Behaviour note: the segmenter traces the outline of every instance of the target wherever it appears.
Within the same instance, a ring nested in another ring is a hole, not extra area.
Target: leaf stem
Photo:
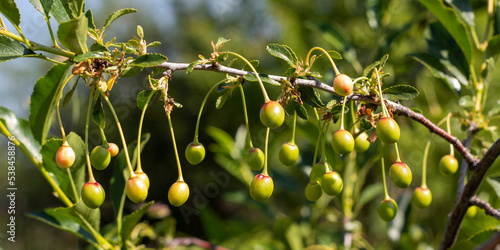
[[[200,108],[199,111],[196,124],[194,137],[193,141],[194,143],[198,143],[199,124],[200,124],[201,116],[205,105],[210,95],[218,86],[226,81],[226,79],[223,79],[212,86],[210,90],[208,91],[203,100]]]
[[[177,181],[184,181],[182,171],[181,165],[180,161],[176,144],[175,136],[173,127],[172,125],[170,113],[167,113],[168,123],[169,121],[169,126],[171,134],[174,151],[175,154],[178,171],[178,177]]]
[[[330,62],[335,72],[335,76],[339,75],[340,73],[335,64],[333,60],[330,55],[329,55],[327,51],[320,47],[314,47],[310,49],[306,57],[306,67],[309,66],[309,60],[311,53],[315,50],[319,50],[323,52],[326,55]]]
[[[383,117],[390,117],[386,107],[385,104],[383,97],[383,94],[381,86],[381,81],[379,76],[379,72],[378,68],[375,68],[374,70],[376,75],[377,83],[379,91],[379,96],[381,104],[380,104],[382,108]]]
[[[69,80],[73,78],[74,75],[71,75],[71,76],[67,78],[65,82],[64,82],[59,90],[59,91],[56,104],[56,108],[58,120],[62,136],[63,141],[63,145],[66,141],[66,136],[62,123],[60,112],[60,102],[62,95],[63,90],[65,86],[69,81]]]

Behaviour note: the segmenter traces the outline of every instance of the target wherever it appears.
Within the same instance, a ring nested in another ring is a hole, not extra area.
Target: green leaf
[[[469,37],[469,33],[467,29],[465,24],[460,20],[457,14],[453,9],[446,6],[443,1],[429,0],[419,0],[426,8],[434,14],[434,15],[448,31],[457,43],[464,54],[466,58],[468,63],[470,64],[472,56],[472,45]]]
[[[74,213],[78,214],[84,218],[82,219],[84,219],[89,222],[92,227],[98,231],[99,231],[100,226],[101,212],[99,208],[93,209],[90,208],[86,206],[84,202],[80,199],[72,208],[73,208]]]
[[[295,111],[299,117],[305,120],[308,120],[308,114],[306,108],[297,101],[298,100],[293,99],[291,103]]]
[[[37,55],[32,51],[22,44],[12,39],[2,35],[0,35],[0,62],[4,62],[13,59],[20,57],[26,56]]]
[[[29,0],[29,1],[35,8],[37,10],[42,14],[43,14],[46,20],[50,19],[49,18],[49,14],[52,7],[53,1],[54,0]]]
[[[43,165],[46,171],[49,172],[52,177],[58,184],[62,191],[75,202],[78,201],[75,197],[68,174],[67,170],[59,168],[55,161],[55,156],[57,151],[62,144],[62,139],[56,139],[52,138],[45,143],[40,151],[43,161]],[[67,141],[75,153],[75,162],[69,169],[76,187],[76,191],[78,195],[83,186],[85,179],[85,168],[86,164],[85,153],[85,146],[83,140],[75,133],[71,132],[67,137]]]
[[[461,82],[454,76],[449,73],[446,69],[444,65],[440,62],[441,60],[433,55],[429,54],[413,54],[409,56],[411,56],[429,69],[433,75],[433,76],[442,80],[453,90],[458,94],[462,93],[461,92]]]
[[[161,43],[160,41],[154,41],[148,44],[147,45],[146,47],[156,47],[162,44]]]
[[[110,53],[109,49],[103,45],[102,45],[98,43],[93,43],[90,47],[90,51],[97,52]]]
[[[120,17],[124,15],[137,12],[137,10],[132,8],[129,8],[125,9],[121,9],[114,12],[106,19],[104,26],[102,30],[104,32],[105,29],[114,21]]]
[[[75,57],[74,60],[76,62],[81,62],[90,59],[110,59],[110,55],[112,55],[108,52],[94,51],[93,51],[82,54],[81,54]]]
[[[224,105],[227,99],[231,97],[232,93],[233,92],[228,89],[226,89],[221,96],[220,95],[216,101],[216,109],[221,109]]]
[[[72,88],[68,91],[64,97],[63,101],[63,105],[61,106],[65,107],[68,104],[74,93],[78,84],[78,79],[74,84]]]
[[[137,29],[137,34],[140,40],[141,38],[141,41],[144,37],[144,32],[142,26],[138,25],[137,24],[137,28],[136,31]]]
[[[57,97],[58,91],[61,87],[65,79],[66,74],[69,68],[69,65],[54,65],[47,73],[46,75],[38,79],[35,85],[31,96],[29,121],[33,135],[41,144],[44,144],[52,122],[52,113],[56,105],[58,96]]]
[[[129,64],[132,66],[145,67],[154,67],[159,65],[168,60],[168,58],[163,55],[154,53],[150,54],[148,54],[142,55],[138,57],[133,61]]]
[[[157,92],[158,91],[148,90],[142,90],[138,95],[136,100],[137,104],[138,107],[142,110],[143,110],[150,95],[154,95],[149,99],[149,101],[148,105],[151,104],[154,98],[154,96]]]
[[[1,4],[0,5],[0,13],[2,13],[14,26],[19,27],[20,23],[20,13],[14,0],[3,0]]]
[[[85,14],[88,20],[88,29],[97,36],[96,29],[97,29],[94,22],[93,13],[91,9],[89,9]],[[91,51],[93,51],[92,48]]]
[[[82,54],[87,52],[87,47],[86,43],[87,39],[88,19],[84,14],[78,17],[65,22],[60,23],[59,28],[57,32],[57,36],[62,45],[63,45],[68,49],[73,52],[77,54]]]
[[[224,44],[230,41],[230,39],[226,39],[222,37],[219,37],[217,42],[215,46],[215,50],[218,51],[221,49]]]
[[[330,56],[331,57],[333,58],[331,59],[340,59],[338,60],[342,59],[342,57],[339,52],[332,50],[328,50],[327,52]],[[323,53],[317,56],[316,60],[326,55]]]
[[[41,144],[35,139],[32,133],[29,122],[27,120],[18,118],[16,117],[15,113],[8,109],[0,106],[0,121],[7,130],[8,131],[4,131],[9,133],[17,139],[26,150],[32,155],[34,159],[41,163],[42,157],[40,153]]]
[[[354,209],[355,213],[360,212],[364,205],[365,205],[369,202],[375,198],[380,196],[383,192],[383,186],[378,183],[374,183],[376,184],[371,184],[362,189],[360,196],[356,199],[356,201]]]
[[[500,177],[490,177],[486,178],[487,183],[494,189],[497,196],[498,197],[500,197]]]
[[[128,67],[122,71],[120,75],[120,77],[124,78],[127,77],[132,77],[138,74],[143,71],[144,68],[140,67]]]
[[[422,114],[423,114],[422,110],[421,110],[417,108],[410,108],[411,110],[417,113]]]
[[[266,51],[272,55],[281,59],[285,60],[290,66],[294,67],[298,62],[297,56],[289,46],[285,45],[273,44],[271,44],[266,47]]]
[[[186,74],[188,75],[193,71],[196,66],[201,64],[204,62],[201,60],[197,60],[189,64],[187,68],[186,69]]]
[[[500,35],[497,35],[493,37],[488,41],[488,45],[486,49],[486,57],[489,58],[497,57],[500,52]]]
[[[280,83],[270,78],[269,75],[265,74],[260,74],[259,72],[259,77],[260,77],[263,83],[268,83],[272,85],[279,86],[280,86]],[[258,82],[258,80],[256,76],[252,73],[250,73],[245,75],[244,74],[243,78],[248,81],[257,82]]]
[[[149,207],[153,204],[154,204],[154,201],[149,202],[132,213],[128,215],[123,218],[122,228],[121,235],[123,241],[127,240],[130,236],[133,230],[138,223],[142,217],[147,211]]]
[[[306,87],[302,86],[298,89],[301,94],[301,97],[302,101],[313,107],[322,108],[326,107],[325,106],[319,97],[319,94],[314,91],[312,87]]]
[[[93,120],[96,125],[97,125],[102,129],[106,128],[105,127],[105,117],[103,108],[102,103],[102,99],[100,95],[99,96],[93,105],[92,114]]]
[[[72,12],[69,7],[66,0],[53,0],[53,3],[50,11],[56,20],[59,24],[66,22],[76,17]]]
[[[418,96],[419,92],[418,91],[415,87],[408,85],[394,85],[396,86],[391,86],[383,90],[383,94],[384,94],[399,100],[409,100],[413,99]]]

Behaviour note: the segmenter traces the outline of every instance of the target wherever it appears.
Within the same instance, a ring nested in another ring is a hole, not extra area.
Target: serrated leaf
[[[217,43],[216,41],[215,50],[217,51],[221,49],[224,44],[230,41],[230,39],[226,39],[222,37],[219,37]]]
[[[94,22],[93,13],[91,9],[89,9],[85,14],[86,18],[87,16],[88,21],[88,25],[89,31],[90,31],[96,34],[97,36],[97,33],[95,33],[96,28],[97,29]]]
[[[285,45],[273,44],[269,44],[271,45],[266,46],[266,50],[272,55],[281,59],[285,60],[290,66],[294,67],[298,62],[297,56],[289,46]]]
[[[418,91],[415,87],[408,85],[394,85],[396,86],[391,86],[383,90],[383,94],[384,94],[399,100],[409,100],[413,99],[418,96],[419,92]]]
[[[342,105],[340,104],[336,104],[338,105],[334,105],[331,109],[331,114],[335,117],[339,117],[342,113]],[[349,112],[349,107],[346,106],[344,112],[344,114]]]
[[[368,76],[373,69],[379,65],[380,65],[380,61],[375,61],[377,62],[374,62],[368,66],[364,69],[363,74],[362,76],[364,77],[368,77]]]
[[[186,74],[188,75],[193,71],[196,66],[201,64],[204,62],[201,60],[197,60],[189,64],[187,68],[186,69]]]
[[[214,62],[219,63],[223,62],[228,58],[228,54],[226,53],[219,55],[214,59]]]
[[[270,78],[269,75],[265,74],[260,74],[259,72],[259,76],[263,83],[268,83],[272,85],[279,86],[280,86],[280,83]],[[248,81],[257,82],[258,82],[258,80],[256,76],[252,73],[250,73],[245,75],[244,74],[243,78]]]
[[[325,106],[322,102],[320,98],[319,99],[319,94],[318,94],[314,91],[312,87],[306,87],[302,86],[298,89],[301,94],[301,97],[302,101],[313,107],[320,108],[324,108]]]
[[[59,24],[66,22],[74,18],[75,17],[69,7],[65,0],[53,0],[53,3],[50,11],[51,13]]]
[[[18,140],[21,144],[33,157],[36,161],[40,162],[42,161],[42,157],[40,153],[41,146],[39,142],[35,139],[32,133],[29,122],[27,120],[18,118],[15,113],[8,109],[0,106],[0,121],[6,128],[8,132]],[[6,136],[8,134],[3,134]]]
[[[114,12],[106,19],[104,26],[102,30],[104,32],[105,29],[114,21],[120,17],[124,15],[137,12],[137,10],[132,8],[129,8],[125,9],[121,9]]]
[[[52,120],[52,113],[56,105],[58,96],[57,97],[58,91],[64,82],[67,70],[69,69],[69,65],[54,65],[47,73],[46,75],[38,79],[35,85],[31,96],[29,122],[33,135],[41,144],[45,143],[45,140],[50,128]]]
[[[360,124],[359,128],[361,131],[365,131],[373,128],[373,126],[370,122],[365,119],[361,119],[359,124]]]
[[[128,77],[132,77],[138,74],[143,71],[144,68],[140,67],[128,67],[122,71],[120,75],[120,77],[124,78]]]
[[[154,41],[148,44],[147,45],[146,47],[156,47],[162,44],[161,43],[160,41]]]
[[[292,77],[295,72],[297,71],[296,68],[292,67],[288,69],[283,75],[285,77]]]
[[[94,123],[102,129],[106,128],[105,127],[105,117],[102,102],[102,98],[99,94],[99,96],[96,100],[93,106],[92,113],[92,115]]]
[[[168,58],[163,55],[154,53],[150,53],[152,54],[148,54],[142,55],[138,57],[130,63],[130,66],[147,67],[155,67],[168,60]]]
[[[137,105],[142,111],[148,101],[148,97],[149,98],[149,102],[148,106],[152,102],[156,93],[156,91],[150,90],[142,90],[138,95],[136,99]]]
[[[228,90],[227,90],[220,96],[219,96],[217,100],[215,106],[216,104],[216,109],[221,109],[225,103],[227,99],[231,97],[232,91]]]
[[[35,8],[37,10],[42,14],[43,14],[46,20],[50,19],[49,18],[49,14],[52,7],[53,1],[54,0],[29,0],[29,1]]]
[[[22,44],[12,39],[2,35],[0,35],[0,62],[4,62],[13,59],[20,57],[27,56],[31,56],[36,54],[32,51]]]
[[[328,50],[327,52],[329,56],[333,59],[338,59],[338,60],[342,59],[342,57],[339,52],[332,50]],[[316,60],[326,55],[323,53],[321,54],[319,54],[315,60]]]
[[[60,23],[57,33],[58,40],[68,49],[73,52],[77,54],[81,54],[87,52],[87,47],[86,43],[87,39],[88,19],[84,14],[78,17],[65,22]]]
[[[123,241],[127,240],[130,236],[133,230],[138,223],[142,217],[147,211],[150,206],[154,204],[154,201],[149,202],[132,213],[128,215],[123,218],[122,228],[121,235]]]
[[[67,92],[63,99],[63,103],[62,106],[64,107],[68,104],[74,93],[78,84],[78,79],[74,84],[72,88]]]
[[[308,113],[306,109],[306,108],[297,101],[293,99],[291,102],[293,107],[295,111],[299,117],[305,120],[308,120]]]
[[[110,53],[109,49],[103,45],[102,45],[98,43],[93,43],[90,47],[90,51],[97,52]]]
[[[13,25],[19,27],[20,23],[20,13],[14,0],[3,0],[1,4],[0,5],[0,13],[4,15]]]
[[[94,51],[90,51],[92,52],[89,52],[76,56],[74,59],[75,62],[81,62],[90,59],[109,59],[111,54],[108,52]]]

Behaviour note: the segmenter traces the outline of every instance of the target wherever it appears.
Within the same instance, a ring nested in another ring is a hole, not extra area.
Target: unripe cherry
[[[396,162],[391,165],[391,166],[389,170],[389,176],[391,180],[392,183],[396,186],[400,188],[404,188],[408,187],[411,183],[412,179],[412,174],[411,170],[405,163],[401,162]]]
[[[254,148],[249,149],[246,154],[246,159],[247,163],[251,169],[255,171],[259,171],[263,168],[264,164],[265,157],[264,154],[260,148],[252,147]]]
[[[432,194],[430,190],[426,187],[417,187],[414,192],[414,194],[412,200],[413,204],[418,207],[421,208],[425,208],[429,206],[431,204],[432,200]]]
[[[82,200],[85,204],[88,207],[93,209],[97,208],[101,206],[105,199],[105,192],[101,185],[97,182],[86,182],[82,188],[81,195]]]
[[[444,175],[449,175],[453,174],[457,171],[458,167],[458,162],[456,158],[452,155],[446,155],[442,157],[439,163],[439,168],[440,172]]]
[[[355,145],[355,141],[352,135],[349,131],[341,129],[335,132],[332,139],[332,146],[335,152],[342,155],[347,154],[348,154],[353,151]]]
[[[376,127],[376,133],[379,139],[383,142],[387,144],[392,144],[398,141],[400,137],[400,129],[396,121],[390,117],[384,117],[379,120],[379,121]]]
[[[168,195],[168,199],[171,204],[176,207],[178,207],[182,205],[186,202],[188,198],[190,193],[188,185],[183,181],[177,181],[169,188]]]
[[[263,201],[267,199],[272,195],[274,188],[273,180],[270,176],[261,174],[257,174],[254,178],[250,186],[250,194],[253,199],[257,201]]]
[[[368,136],[367,134],[363,132],[357,136],[355,140],[355,144],[354,148],[358,153],[362,153],[368,150],[370,146],[370,142],[367,140]]]
[[[318,162],[317,163],[313,165],[310,175],[310,182],[314,182],[312,183],[318,182],[322,183],[322,179],[323,175],[330,171],[330,168],[328,163]]]
[[[74,164],[75,160],[75,153],[74,151],[69,145],[66,140],[63,144],[57,151],[55,156],[56,164],[61,168],[66,169],[70,167]]]
[[[318,182],[313,183],[309,182],[306,187],[305,190],[305,195],[308,200],[312,202],[314,202],[318,200],[322,196],[323,192],[323,190],[321,186]]]
[[[272,129],[278,128],[279,127],[283,124],[285,117],[285,113],[283,107],[278,102],[274,101],[269,101],[263,105],[260,111],[260,119],[263,125]]]
[[[384,199],[380,204],[378,208],[378,213],[381,218],[386,221],[390,221],[393,220],[397,213],[398,209],[397,203],[391,198],[387,198],[389,199]]]
[[[188,162],[193,165],[196,165],[202,162],[205,156],[205,150],[204,145],[198,142],[192,142],[190,143],[189,143],[185,150],[185,156]]]
[[[110,152],[111,157],[115,157],[119,152],[119,150],[118,146],[114,143],[109,143],[108,151]]]
[[[101,146],[96,146],[92,151],[90,155],[90,161],[93,167],[99,170],[103,170],[107,168],[108,167],[111,160],[111,155],[109,150]]]
[[[352,79],[348,76],[344,74],[338,74],[334,79],[333,83],[333,87],[336,93],[341,96],[346,96],[352,93],[353,89],[353,84]]]
[[[143,180],[149,190],[150,185],[150,181],[148,175],[144,172],[142,170],[140,171],[136,171],[134,172],[136,176],[137,177]]]
[[[147,197],[148,193],[148,187],[147,187],[145,182],[140,178],[136,176],[129,179],[126,184],[126,194],[127,196],[132,202],[137,203],[143,202]]]
[[[477,206],[473,205],[469,206],[469,207],[466,212],[466,217],[469,218],[474,218],[476,216],[477,212]]]
[[[330,171],[322,176],[321,186],[325,193],[331,196],[335,196],[339,194],[342,191],[343,187],[343,181],[340,175],[335,171]]]
[[[279,159],[281,163],[287,166],[291,166],[295,164],[297,162],[299,155],[299,149],[296,144],[295,144],[291,142],[287,142],[282,145],[279,152]]]

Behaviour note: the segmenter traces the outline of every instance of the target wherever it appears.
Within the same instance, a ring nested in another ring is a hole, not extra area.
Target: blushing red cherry
[[[205,156],[205,150],[204,145],[198,142],[191,142],[186,148],[185,152],[185,156],[188,162],[193,165],[196,165],[202,162]]]
[[[70,147],[67,141],[63,143],[63,144],[57,151],[55,156],[56,164],[61,168],[65,169],[69,168],[74,164],[75,160],[75,154],[74,150]]]
[[[431,204],[432,200],[432,194],[430,190],[426,187],[417,187],[414,192],[414,194],[412,200],[413,204],[418,207],[421,208],[425,208],[429,206]]]
[[[344,74],[338,74],[334,79],[333,83],[333,87],[336,93],[341,96],[346,96],[352,93],[353,89],[353,84],[352,79],[348,76]]]
[[[399,126],[395,120],[390,117],[384,117],[379,120],[379,121],[376,127],[376,133],[379,139],[384,143],[388,144],[392,144],[398,141],[400,137],[400,130]]]
[[[257,201],[262,201],[266,200],[272,195],[274,188],[273,180],[270,176],[262,174],[257,174],[254,178],[250,186],[250,194],[253,199]]]
[[[82,188],[81,195],[82,200],[85,204],[88,207],[93,209],[97,208],[101,206],[105,199],[105,192],[101,185],[97,182],[86,182]]]
[[[119,150],[118,146],[114,143],[108,143],[109,145],[108,150],[110,153],[111,157],[115,157],[119,152]]]
[[[263,125],[272,129],[278,128],[279,127],[283,124],[285,117],[285,113],[283,107],[278,102],[274,101],[269,101],[263,105],[260,111],[260,119]]]
[[[178,207],[184,204],[187,200],[189,196],[190,191],[188,185],[183,181],[175,181],[177,182],[173,183],[168,192],[168,199],[171,204],[176,207]]]

